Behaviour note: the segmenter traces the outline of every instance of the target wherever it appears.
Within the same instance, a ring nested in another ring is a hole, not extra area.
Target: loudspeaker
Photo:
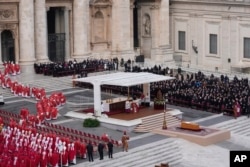
[[[228,57],[228,63],[232,62],[231,61],[230,57],[229,59]]]

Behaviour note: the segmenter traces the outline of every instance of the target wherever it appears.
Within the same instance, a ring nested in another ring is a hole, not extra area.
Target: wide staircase
[[[230,139],[229,141],[233,143],[237,143],[237,145],[242,146],[241,150],[249,150],[250,146],[250,118],[247,118],[247,116],[242,116],[236,119],[232,119],[228,121],[223,122],[218,124],[211,126],[220,129],[225,129],[230,130],[231,134],[233,134]],[[240,137],[240,141],[239,139]],[[234,149],[233,147],[232,149]]]
[[[137,126],[134,130],[134,132],[140,132],[144,133],[147,132],[151,132],[152,130],[162,128],[164,119],[164,113],[159,113],[161,114],[157,114],[149,116],[142,118],[142,123]],[[173,116],[167,112],[166,113],[166,118],[167,126],[172,126],[172,125],[180,123],[181,120],[178,118],[177,117]]]
[[[116,167],[122,166],[127,167],[154,167],[156,163],[157,164],[164,163],[168,163],[170,167],[176,167],[181,163],[182,157],[181,150],[178,145],[174,138],[167,138],[153,143],[151,143],[131,149],[130,148],[128,152],[119,152],[115,154],[113,159],[109,159],[106,155],[103,160],[101,160],[95,159],[94,162],[86,162],[75,165],[73,166],[78,167],[83,167],[81,166],[88,167],[105,167],[109,166]]]
[[[229,130],[233,133],[240,135],[245,136],[250,138],[250,118],[247,118],[247,116],[243,116],[241,117],[240,117],[236,119],[234,119],[224,122],[214,125],[214,127],[221,129],[225,129]]]

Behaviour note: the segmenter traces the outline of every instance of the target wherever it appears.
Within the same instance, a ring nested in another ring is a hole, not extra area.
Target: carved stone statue
[[[144,24],[144,29],[145,33],[144,31],[145,35],[150,35],[151,33],[151,24],[150,17],[146,15],[145,17]]]

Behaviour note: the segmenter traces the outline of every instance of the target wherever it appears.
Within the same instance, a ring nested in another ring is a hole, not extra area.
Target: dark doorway
[[[2,54],[1,52],[2,56],[2,62],[10,62],[8,61],[15,63],[15,54],[14,39],[10,30],[4,30],[1,34],[1,44]]]
[[[134,37],[133,35],[134,39],[134,47],[139,47],[139,43],[138,30],[138,9],[137,11],[138,7],[138,2],[137,0],[134,2],[133,17],[133,27]]]
[[[48,56],[51,62],[63,62],[65,59],[65,36],[64,27],[62,27],[64,19],[64,12],[63,8],[57,7],[51,7],[49,11],[47,12],[47,16],[48,34]]]

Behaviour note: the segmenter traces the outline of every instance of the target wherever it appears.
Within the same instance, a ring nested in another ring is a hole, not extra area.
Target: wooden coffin
[[[185,129],[194,130],[200,130],[200,127],[197,123],[187,122],[182,121],[181,124],[181,128]]]

